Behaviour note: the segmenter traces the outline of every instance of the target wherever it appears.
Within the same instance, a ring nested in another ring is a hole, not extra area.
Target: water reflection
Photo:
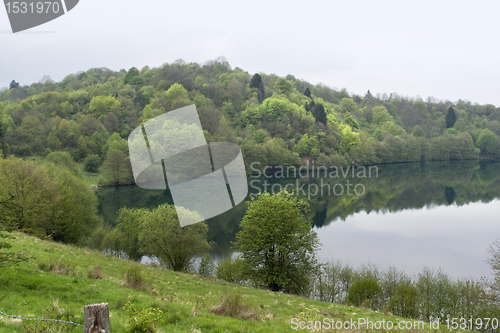
[[[306,214],[317,231],[323,244],[320,257],[338,259],[355,264],[370,261],[383,267],[392,264],[409,272],[419,271],[424,264],[435,268],[441,266],[454,275],[484,275],[489,271],[484,262],[487,246],[500,232],[496,216],[498,204],[494,199],[500,197],[500,162],[453,161],[444,162],[395,164],[378,166],[378,176],[360,178],[350,172],[337,178],[331,178],[325,173],[309,178],[249,177],[249,193],[256,195],[259,191],[284,188],[288,183],[290,190],[302,185],[303,191],[299,191],[299,196],[309,201],[311,210]],[[173,203],[169,191],[145,190],[135,186],[123,186],[114,188],[100,188],[97,192],[99,199],[99,211],[107,223],[115,225],[118,210],[122,207],[135,208],[145,207],[154,208],[163,203]],[[218,244],[212,253],[215,258],[224,257],[231,252],[231,244],[239,227],[239,222],[245,213],[246,206],[243,201],[235,208],[209,220],[209,238]],[[326,184],[331,188],[348,182],[352,185],[350,195],[345,190],[342,195],[328,194]],[[361,184],[364,190],[361,195],[354,195],[352,190],[356,184]],[[312,195],[316,186],[325,190],[322,194]]]

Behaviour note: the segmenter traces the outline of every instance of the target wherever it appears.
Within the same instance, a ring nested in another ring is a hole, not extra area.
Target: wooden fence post
[[[84,307],[84,333],[110,333],[110,328],[109,309],[107,303],[103,303],[99,304],[88,305]]]

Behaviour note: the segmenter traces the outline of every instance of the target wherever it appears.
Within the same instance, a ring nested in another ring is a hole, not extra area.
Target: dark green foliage
[[[311,90],[310,92],[309,88],[306,88],[305,92],[304,90],[304,95],[310,98],[311,98]]]
[[[361,305],[365,300],[369,300],[373,303],[374,300],[378,297],[382,290],[379,284],[376,279],[367,277],[355,282],[349,289],[348,293],[347,300],[350,304],[357,306]]]
[[[451,128],[455,125],[457,118],[454,109],[451,107],[450,106],[445,116],[446,126],[447,128]]]
[[[18,87],[19,85],[19,83],[14,80],[12,80],[9,86],[10,89],[13,89]]]
[[[102,162],[101,158],[97,155],[91,154],[86,157],[84,164],[85,170],[91,172],[97,172]]]
[[[373,97],[369,89],[367,92],[368,93],[366,93],[364,98],[367,99],[372,99]]]
[[[253,88],[260,88],[262,84],[262,80],[261,76],[257,73],[255,73],[252,78],[250,82],[250,87]]]
[[[321,123],[326,124],[326,113],[323,105],[318,103],[313,107],[312,112],[313,116],[315,117],[316,121]]]
[[[448,205],[451,205],[453,203],[455,196],[455,192],[453,188],[454,187],[446,187],[445,190],[445,195]]]
[[[209,253],[206,253],[201,259],[198,269],[198,274],[205,277],[212,276],[214,275],[215,267],[214,263]]]
[[[245,261],[241,257],[234,258],[229,256],[218,263],[215,269],[217,279],[222,280],[233,283],[242,283],[248,280],[248,268]]]

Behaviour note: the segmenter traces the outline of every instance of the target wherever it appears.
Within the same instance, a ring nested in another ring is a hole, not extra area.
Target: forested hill
[[[258,161],[265,165],[302,165],[306,160],[325,165],[367,164],[431,160],[490,158],[500,158],[500,109],[492,105],[480,105],[460,100],[455,103],[430,98],[425,101],[395,95],[373,96],[369,91],[363,96],[348,94],[345,89],[338,91],[323,85],[314,85],[289,75],[284,78],[273,75],[248,73],[239,68],[232,68],[224,58],[202,64],[179,61],[156,68],[128,69],[117,72],[104,68],[96,68],[68,76],[58,83],[46,77],[42,82],[25,85],[12,81],[10,87],[0,92],[0,144],[5,156],[44,156],[54,151],[68,151],[76,161],[92,160],[94,168],[107,159],[126,161],[128,150],[126,140],[130,132],[144,121],[168,111],[195,103],[198,109],[207,140],[236,142],[242,148],[247,165]],[[116,183],[125,181],[117,178]]]

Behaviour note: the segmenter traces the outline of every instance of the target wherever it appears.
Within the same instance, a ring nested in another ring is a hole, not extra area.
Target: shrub
[[[259,309],[252,310],[248,306],[244,304],[241,294],[236,292],[229,294],[224,294],[221,299],[220,303],[208,311],[215,314],[242,319],[259,318]]]
[[[162,322],[162,317],[163,311],[159,309],[147,308],[141,311],[137,310],[134,304],[127,302],[123,308],[126,312],[128,320],[128,324],[132,333],[153,333],[156,331],[156,327]]]
[[[217,264],[216,269],[216,279],[222,280],[233,283],[242,283],[248,280],[248,276],[246,274],[247,267],[246,264],[242,258],[236,258],[228,257],[223,260]]]
[[[212,276],[214,272],[214,263],[210,255],[211,254],[206,253],[202,258],[198,268],[198,274],[204,276]]]
[[[99,266],[93,266],[95,267],[87,271],[87,277],[93,279],[103,279],[103,276],[101,271],[101,267]]]
[[[417,305],[418,293],[417,288],[412,284],[406,283],[398,286],[395,291],[394,295],[389,299],[387,307],[392,314],[397,315],[408,318],[417,318]]]
[[[139,267],[135,266],[132,266],[125,271],[124,278],[125,278],[124,283],[125,286],[128,287],[135,289],[139,289],[143,290],[147,288],[147,284],[144,275]]]
[[[348,303],[353,304],[351,305],[357,306],[361,305],[366,299],[370,300],[370,305],[382,291],[376,279],[370,278],[362,278],[354,283],[349,289],[347,299]]]

